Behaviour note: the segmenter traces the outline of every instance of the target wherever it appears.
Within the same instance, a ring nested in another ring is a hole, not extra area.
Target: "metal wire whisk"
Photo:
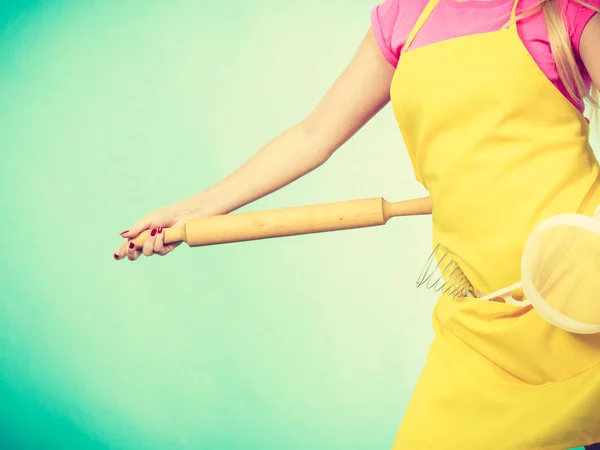
[[[455,297],[475,297],[473,287],[456,262],[445,253],[439,257],[440,249],[439,243],[435,247],[429,257],[426,264],[416,282],[416,286],[420,287],[424,285],[428,289]]]

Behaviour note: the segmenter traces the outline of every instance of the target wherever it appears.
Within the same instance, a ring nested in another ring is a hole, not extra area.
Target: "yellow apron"
[[[560,93],[539,68],[520,39],[515,22],[516,0],[512,9],[510,27],[498,31],[450,39],[413,50],[408,47],[439,0],[430,0],[405,44],[391,87],[392,105],[412,161],[417,179],[427,188],[433,200],[433,239],[456,261],[477,290],[491,292],[520,280],[520,256],[529,233],[544,219],[560,213],[575,212],[592,215],[600,199],[599,167],[589,143],[589,124],[583,115]],[[473,299],[442,296],[434,308],[433,323],[435,334],[428,359],[394,443],[393,449],[506,450],[560,450],[600,442],[600,335],[585,336],[569,334],[547,323],[531,308]]]

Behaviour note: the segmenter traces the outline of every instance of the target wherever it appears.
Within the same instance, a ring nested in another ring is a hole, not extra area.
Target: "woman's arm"
[[[144,217],[121,235],[125,240],[113,257],[118,260],[126,257],[133,261],[141,255],[167,254],[179,244],[164,245],[164,234],[161,227],[178,227],[191,218],[226,214],[285,186],[323,164],[333,153],[389,102],[389,92],[394,68],[384,57],[370,29],[352,60],[311,113],[300,123],[292,127],[274,139],[257,152],[242,166],[214,185],[192,197],[169,207],[162,208]],[[153,232],[144,243],[142,253],[130,240],[151,227]]]
[[[600,89],[600,14],[595,14],[585,27],[581,37],[579,52],[582,60],[596,88]]]
[[[375,40],[373,33],[370,28],[354,57],[309,116],[268,143],[239,168],[222,180],[204,191],[178,204],[188,215],[214,215],[228,213],[287,185],[323,164],[333,153],[389,102],[389,91],[394,69],[383,56]]]

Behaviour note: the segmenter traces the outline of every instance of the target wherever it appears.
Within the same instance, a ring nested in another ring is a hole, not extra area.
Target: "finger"
[[[153,250],[155,254],[162,255],[166,255],[166,250],[164,246],[165,244],[165,234],[162,227],[158,227],[156,231],[156,237],[154,240],[154,246]]]
[[[168,244],[164,245],[164,253],[165,255],[171,252],[177,247],[181,244],[181,242],[177,242],[177,243]]]
[[[127,257],[130,261],[134,261],[138,259],[141,254],[142,253],[138,250],[133,242],[129,242],[128,246]]]
[[[157,229],[153,228],[151,231],[150,235],[145,241],[143,245],[142,253],[147,257],[151,256],[154,252],[155,241],[156,239]]]
[[[147,216],[146,216],[135,224],[129,229],[121,233],[121,236],[127,239],[131,239],[139,235],[142,231],[146,230],[151,227],[151,219]]]
[[[129,242],[125,239],[117,251],[113,254],[113,259],[118,260],[122,259],[127,255],[129,243]]]
[[[158,230],[157,239],[156,237],[154,252],[160,255],[165,255],[171,252],[178,246],[182,243],[178,242],[169,244],[164,244],[165,235],[163,227],[159,227]]]

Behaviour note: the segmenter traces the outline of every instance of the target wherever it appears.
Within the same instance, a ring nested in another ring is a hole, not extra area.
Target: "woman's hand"
[[[190,214],[175,206],[169,206],[157,210],[149,214],[140,220],[129,229],[121,234],[125,241],[113,255],[114,260],[119,260],[127,257],[130,261],[134,261],[142,255],[149,256],[154,254],[165,255],[174,250],[181,242],[170,244],[164,244],[164,234],[163,229],[183,226],[187,220],[191,218]],[[145,230],[151,230],[150,235],[143,245],[143,250],[137,249],[131,240],[136,237]]]

